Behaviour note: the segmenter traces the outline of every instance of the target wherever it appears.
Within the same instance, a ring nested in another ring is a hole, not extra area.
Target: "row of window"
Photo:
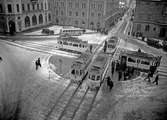
[[[100,80],[100,76],[97,76],[97,77],[94,75],[89,75],[89,79],[96,81],[99,81]]]
[[[38,10],[43,10],[44,8],[47,9],[47,3],[39,3],[41,4],[38,3],[36,4],[22,4],[22,11],[24,12],[25,11]],[[27,8],[27,9],[24,8],[28,7]]]
[[[147,32],[150,31],[150,25],[146,25],[145,28],[146,33]],[[137,24],[137,31],[141,31],[141,24]],[[156,31],[156,27],[153,27],[153,31]]]
[[[80,16],[85,17],[86,15],[86,13],[85,12],[79,13],[81,12],[75,12],[69,11],[69,14],[67,15],[72,16],[76,16],[76,17]],[[99,17],[102,17],[102,13],[97,13],[97,14],[93,12],[89,15],[91,15],[91,17],[97,17],[95,16]],[[59,15],[64,16],[65,14],[65,13],[62,9],[62,11],[55,10],[57,11],[55,12],[57,16]],[[60,13],[59,14],[59,12],[60,12]]]
[[[137,62],[139,65],[139,63],[144,65],[148,65],[151,64],[147,61],[142,60],[141,62],[138,58]],[[136,59],[132,58],[128,58],[128,62],[135,63],[136,63]]]
[[[59,40],[59,44],[67,45],[75,47],[85,48],[86,46],[83,44],[71,43],[69,43],[65,41],[64,42],[60,41]]]
[[[82,74],[82,70],[73,70],[72,69],[71,74],[76,75],[77,75],[81,76]]]

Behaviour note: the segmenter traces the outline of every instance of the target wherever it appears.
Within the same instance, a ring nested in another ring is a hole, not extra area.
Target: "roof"
[[[73,37],[69,36],[67,37],[58,37],[58,40],[71,42],[82,43],[88,44],[88,42],[86,41],[84,41],[76,37]]]
[[[151,60],[149,59],[153,59],[156,57],[152,54],[151,54],[143,52],[134,51],[126,50],[127,51],[123,51],[121,54],[130,56],[140,58],[147,59]]]
[[[92,65],[92,66],[99,67],[101,70],[103,68],[107,61],[107,56],[102,54],[100,55],[98,55],[95,59]]]
[[[82,53],[74,62],[73,61],[72,68],[76,67],[74,68],[78,67],[77,68],[84,66],[85,66],[85,65],[90,58],[90,54],[86,53]]]

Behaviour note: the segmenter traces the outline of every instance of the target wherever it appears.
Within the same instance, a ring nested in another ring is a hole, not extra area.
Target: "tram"
[[[104,76],[103,75],[104,72],[107,64],[108,58],[109,57],[105,54],[100,53],[95,59],[91,65],[88,69],[87,81],[86,83],[88,87],[92,89],[99,88],[103,79]]]
[[[84,41],[78,38],[69,36],[70,37],[59,37],[57,40],[58,48],[69,50],[81,52],[85,52],[89,48],[88,41]]]
[[[89,53],[82,53],[72,64],[71,69],[70,78],[73,82],[77,82],[77,83],[82,81],[87,74],[87,68],[89,64],[91,61],[91,54]]]
[[[77,36],[78,36],[85,33],[87,31],[85,29],[75,28],[63,28],[62,30],[61,28],[59,35],[60,33],[60,36],[64,35]]]
[[[106,53],[113,53],[115,50],[118,43],[118,37],[114,36],[113,36],[109,38],[107,42],[107,44],[106,47],[107,45]]]
[[[155,66],[154,65],[156,58],[154,55],[142,52],[134,51],[126,50],[128,51],[124,51],[120,53],[120,57],[119,58],[121,62],[122,63],[126,63],[126,66],[132,68],[140,69],[141,71],[145,71],[145,72],[149,71],[151,66]]]

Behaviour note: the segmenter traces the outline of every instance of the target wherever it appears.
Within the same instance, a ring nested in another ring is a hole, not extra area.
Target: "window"
[[[95,3],[91,4],[91,8],[95,8],[95,4],[93,4]]]
[[[151,64],[147,61],[141,61],[141,64],[147,65]]]
[[[132,58],[128,58],[128,62],[132,62],[135,63],[136,61],[136,60]]]
[[[43,3],[41,3],[41,10],[43,10]]]
[[[32,4],[32,9],[35,10],[35,4]]]
[[[19,5],[20,4],[15,5],[17,6],[17,12],[20,12]]]
[[[61,7],[64,7],[64,2],[61,2]]]
[[[72,8],[72,2],[69,2],[69,7]]]
[[[74,47],[78,47],[78,44],[73,44]]]
[[[59,13],[57,9],[56,11],[56,15],[60,14]]]
[[[37,10],[39,10],[39,4],[37,4]]]
[[[79,43],[79,47],[82,47],[81,43],[80,45]]]
[[[97,81],[100,80],[100,76],[97,76],[97,80],[96,78]]]
[[[3,11],[2,4],[0,4],[0,13],[4,12]]]
[[[79,71],[77,69],[76,71],[76,75],[79,75]]]
[[[25,11],[25,8],[23,3],[22,6],[22,11]]]
[[[86,3],[82,3],[82,8],[86,8]]]
[[[61,16],[65,15],[64,14],[63,10],[62,12],[61,10]]]
[[[47,9],[47,5],[45,1],[45,11]]]
[[[27,10],[30,11],[30,6],[31,5],[27,4]]]
[[[156,31],[156,27],[155,28],[154,26],[153,31]]]
[[[92,75],[92,78],[90,79],[95,80],[95,75]]]
[[[85,16],[85,12],[82,12],[82,16],[84,17]]]
[[[68,42],[64,41],[63,43],[64,45],[68,45]]]
[[[8,12],[11,13],[12,13],[12,8],[11,4],[8,4]]]
[[[78,12],[76,12],[76,16],[78,16]]]
[[[101,17],[101,13],[98,13],[98,17]]]
[[[98,10],[102,10],[102,4],[98,4]]]
[[[75,70],[73,70],[72,69],[71,74],[75,75]]]
[[[149,31],[150,26],[148,25],[145,26],[145,31]]]
[[[94,15],[94,13],[91,13],[92,18]]]
[[[141,31],[141,24],[137,24],[137,31]]]
[[[69,11],[69,16],[72,16],[72,11]]]

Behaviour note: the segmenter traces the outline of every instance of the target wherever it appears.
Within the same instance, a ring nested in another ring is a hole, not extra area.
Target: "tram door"
[[[121,59],[121,67],[123,68],[121,68],[124,72],[126,70],[127,64],[127,56],[122,56]]]

